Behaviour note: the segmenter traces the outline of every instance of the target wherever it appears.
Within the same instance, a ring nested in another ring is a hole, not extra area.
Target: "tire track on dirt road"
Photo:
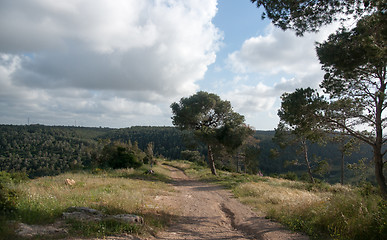
[[[166,206],[177,208],[180,215],[175,223],[165,231],[158,233],[156,237],[150,239],[171,240],[185,239],[189,240],[198,239],[208,239],[217,240],[234,239],[243,240],[247,239],[278,240],[284,239],[305,240],[309,239],[307,236],[289,231],[279,224],[266,219],[262,216],[259,216],[248,207],[242,204],[232,196],[230,192],[219,186],[206,183],[191,179],[184,174],[181,170],[170,166],[164,166],[169,170],[174,181],[173,185],[177,191],[173,196],[162,196],[157,199],[159,203]]]

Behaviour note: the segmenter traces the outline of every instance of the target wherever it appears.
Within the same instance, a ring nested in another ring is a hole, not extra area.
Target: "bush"
[[[137,158],[133,152],[129,151],[128,151],[123,147],[119,147],[119,146],[115,148],[115,153],[114,151],[112,155],[108,162],[110,167],[114,169],[123,168],[137,168],[141,166],[142,165],[138,160],[137,162]]]
[[[204,157],[200,155],[201,154],[197,151],[195,151],[185,150],[181,152],[181,156],[183,160],[187,160],[191,162],[196,162],[201,163],[199,162],[204,162]]]
[[[378,205],[378,211],[376,215],[375,213],[374,224],[371,225],[375,227],[374,231],[379,239],[387,239],[387,202],[383,200],[381,200]]]
[[[149,164],[151,161],[150,157],[146,156],[145,156],[143,160],[144,165],[145,164]]]
[[[0,173],[0,213],[3,213],[2,214],[11,212],[16,209],[17,199],[17,195],[15,190],[11,188],[12,183],[13,183],[12,175],[6,172],[2,171]]]
[[[112,145],[106,145],[103,149],[101,158],[99,159],[99,163],[100,167],[109,167],[114,169],[125,168],[138,168],[142,166],[142,162],[139,161],[135,153],[124,145],[118,144],[120,143],[116,143]]]
[[[294,172],[287,172],[286,174],[282,174],[278,175],[281,177],[279,178],[282,178],[295,181],[296,180],[298,180],[298,175]]]

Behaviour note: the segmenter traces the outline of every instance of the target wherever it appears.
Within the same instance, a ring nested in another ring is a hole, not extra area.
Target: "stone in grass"
[[[130,223],[143,224],[144,222],[143,218],[139,216],[131,214],[120,214],[118,215],[112,215],[111,218],[112,219],[127,223]]]
[[[111,220],[115,220],[127,223],[143,224],[144,222],[143,218],[139,216],[131,214],[106,215],[97,210],[89,208],[83,207],[70,207],[67,211],[63,213],[63,218],[66,219],[72,219],[82,221],[94,221]]]
[[[75,183],[75,180],[71,179],[66,179],[65,182],[65,184],[71,186],[75,185],[76,181]]]
[[[104,216],[100,211],[94,209],[83,207],[71,207],[67,209],[67,211],[62,214],[63,218],[66,219],[72,219],[82,221],[99,221],[103,220]]]
[[[56,222],[56,223],[48,225],[28,225],[23,223],[19,223],[16,232],[19,236],[26,237],[28,238],[33,237],[37,235],[50,235],[63,234],[67,234],[67,230],[63,227],[61,222]]]
[[[148,169],[145,173],[145,174],[149,174],[152,175],[156,173],[151,169],[149,171]]]

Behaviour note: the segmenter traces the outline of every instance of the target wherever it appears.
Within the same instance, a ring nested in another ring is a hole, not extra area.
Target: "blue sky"
[[[258,9],[248,0],[84,0],[56,1],[52,0],[5,0],[0,3],[0,124],[25,124],[29,122],[50,125],[69,125],[114,127],[118,128],[138,125],[171,126],[171,115],[170,104],[201,90],[212,92],[231,102],[235,110],[246,117],[246,123],[258,129],[270,130],[277,126],[278,120],[277,113],[280,103],[279,97],[284,92],[290,92],[299,87],[317,87],[323,75],[314,50],[315,41],[323,41],[334,28],[330,27],[324,29],[318,34],[307,34],[300,39],[292,31],[284,32],[272,26],[268,20],[261,20],[262,9]]]

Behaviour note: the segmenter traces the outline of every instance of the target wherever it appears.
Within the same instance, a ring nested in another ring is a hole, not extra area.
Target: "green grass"
[[[71,230],[70,234],[75,235],[80,235],[86,237],[96,237],[100,238],[102,237],[114,235],[118,233],[121,234],[139,234],[144,231],[144,227],[139,225],[122,223],[122,222],[111,220],[105,220],[97,222],[85,222],[72,220],[67,222],[71,225]]]
[[[99,223],[83,223],[76,221],[68,221],[71,227],[70,233],[75,236],[87,236],[102,237],[114,234],[149,234],[165,227],[173,217],[173,209],[166,209],[155,200],[155,196],[169,195],[175,190],[167,184],[170,180],[165,169],[159,166],[154,166],[155,175],[144,174],[147,170],[146,166],[136,170],[130,169],[110,170],[106,171],[100,170],[89,172],[68,173],[53,177],[44,177],[18,184],[14,186],[19,196],[15,211],[6,218],[29,224],[36,224],[43,225],[52,223],[61,218],[62,213],[68,208],[74,206],[90,207],[101,211],[106,214],[120,214],[129,213],[144,217],[145,224],[141,226],[121,223],[117,221],[103,221]],[[0,230],[0,234],[9,239],[15,235],[4,226]],[[67,178],[75,180],[75,185],[69,186],[64,183]]]
[[[338,184],[332,185],[325,183],[312,184],[306,182],[259,176],[218,171],[218,176],[213,176],[208,168],[198,166],[188,162],[172,162],[168,164],[184,170],[187,175],[212,183],[220,184],[230,189],[240,201],[250,206],[262,215],[280,222],[295,231],[305,232],[313,239],[387,239],[387,203],[378,195],[376,190],[369,184],[359,187]]]

